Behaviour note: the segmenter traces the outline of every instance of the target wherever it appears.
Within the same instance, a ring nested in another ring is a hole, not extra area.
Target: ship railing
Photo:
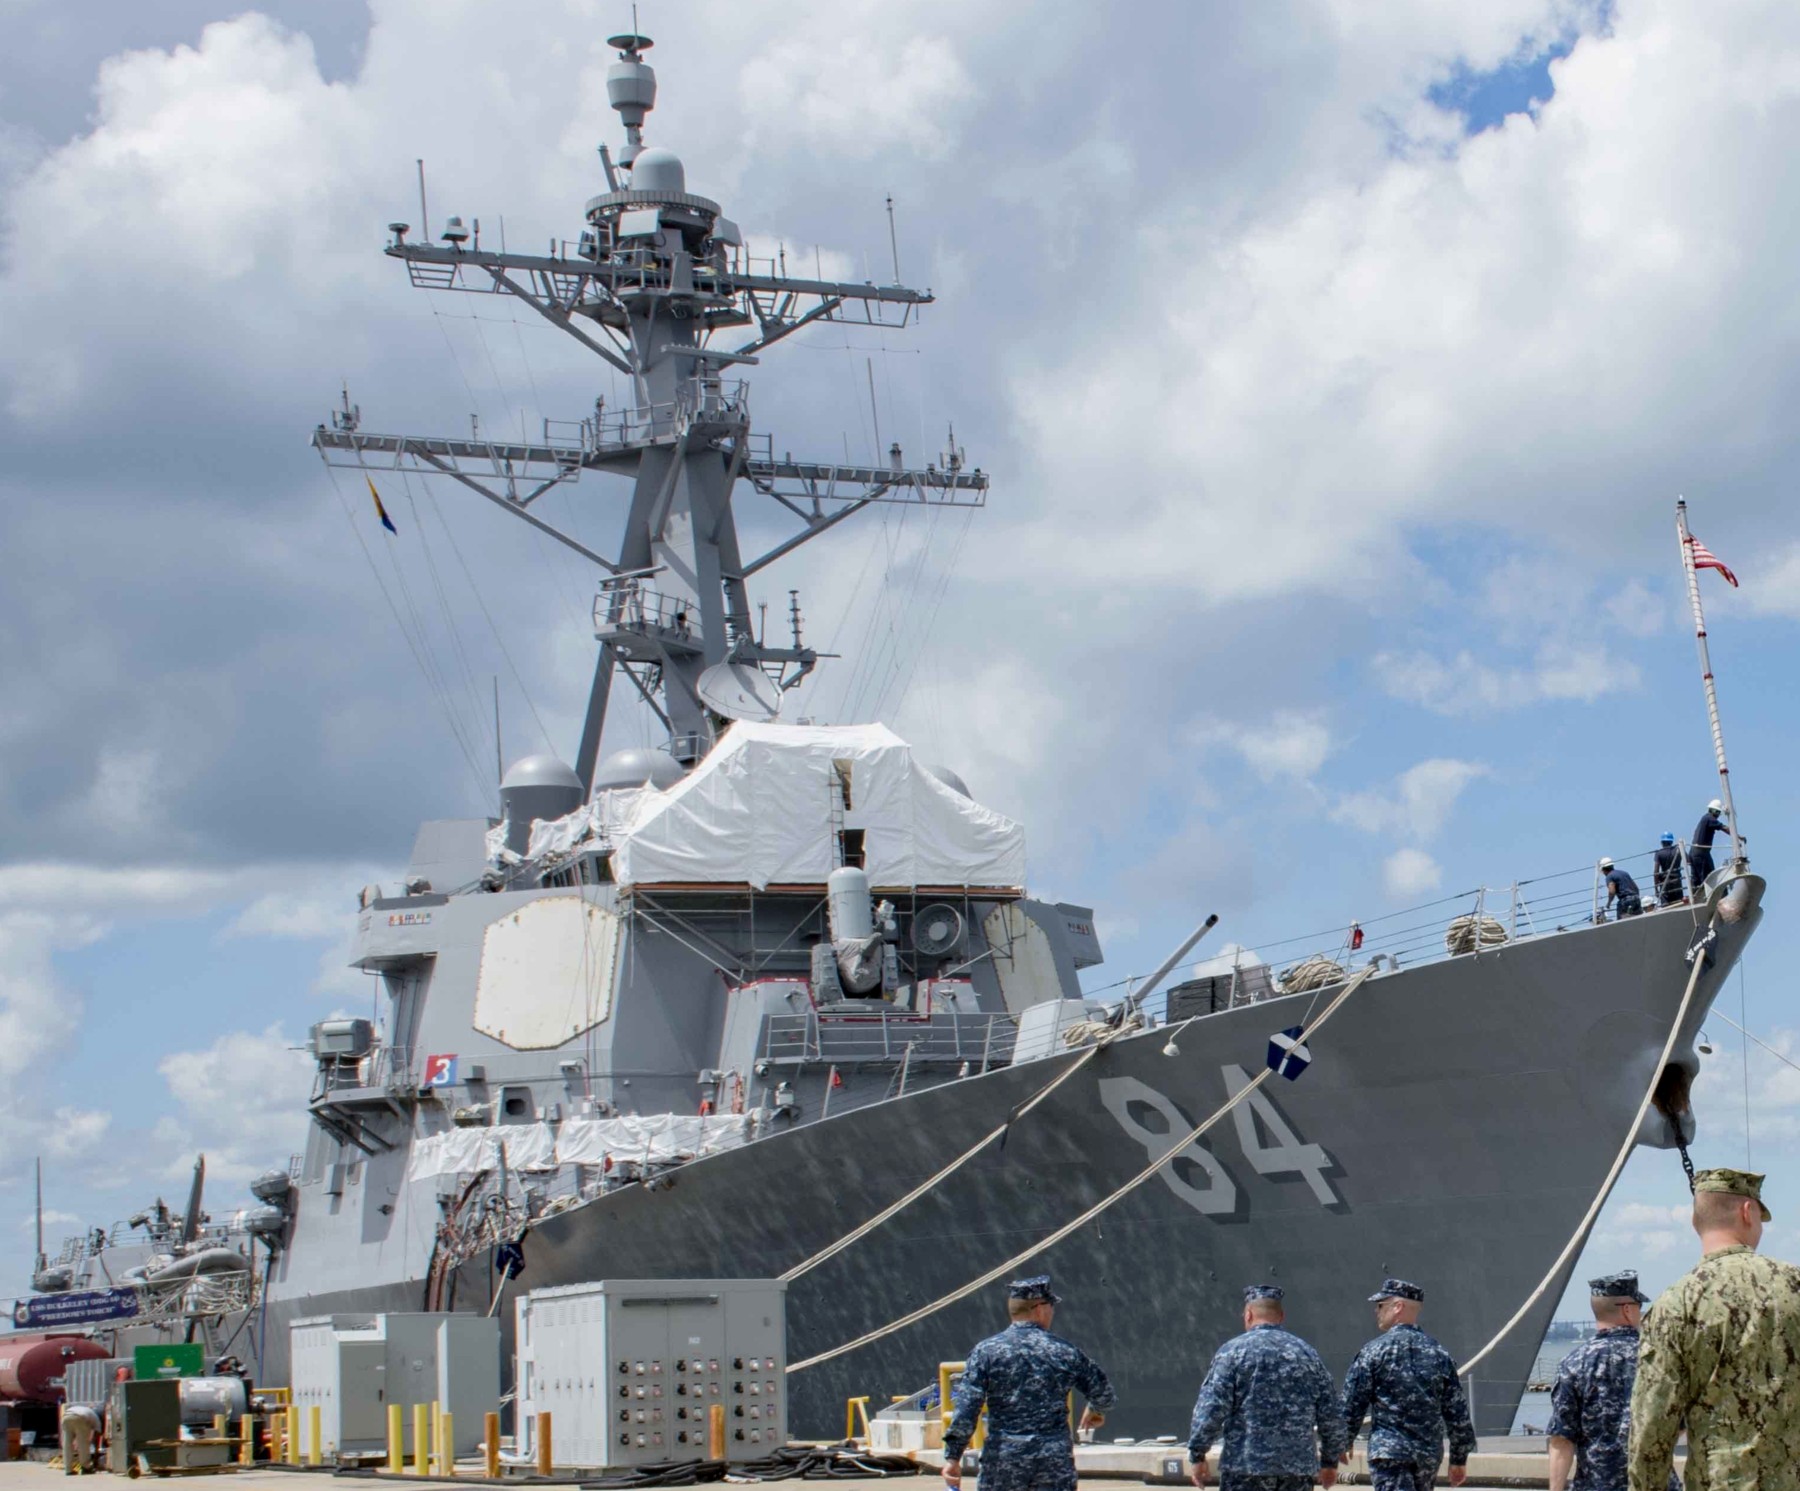
[[[760,1058],[778,1064],[872,1064],[908,1062],[910,1066],[969,1063],[984,1068],[1009,1061],[1018,1032],[1013,1017],[1005,1013],[959,1012],[910,1017],[887,1013],[822,1017],[812,1010],[766,1017]]]
[[[616,630],[643,632],[652,629],[681,638],[693,639],[698,637],[698,618],[692,598],[668,594],[648,588],[638,576],[625,576],[602,582],[593,606],[593,622],[597,633]]]
[[[1173,987],[1169,1014],[1174,1020],[1289,993],[1334,987],[1344,974],[1378,960],[1390,971],[1467,956],[1482,957],[1512,943],[1573,931],[1616,918],[1618,909],[1607,906],[1607,884],[1597,862],[1500,886],[1482,886],[1381,916],[1272,942],[1245,937],[1248,952],[1235,965]],[[1692,889],[1687,880],[1685,845],[1678,844],[1681,878],[1664,902],[1654,878],[1654,850],[1614,857],[1614,864],[1628,873],[1637,886],[1644,915],[1682,906]]]
[[[674,399],[614,409],[598,403],[592,416],[579,423],[583,448],[595,454],[678,438],[691,423],[742,424],[748,419],[748,384],[743,380],[726,380],[703,374]]]
[[[358,1062],[323,1066],[319,1069],[313,1096],[314,1102],[340,1092],[378,1089],[395,1095],[410,1092],[415,1084],[412,1048],[378,1044]]]

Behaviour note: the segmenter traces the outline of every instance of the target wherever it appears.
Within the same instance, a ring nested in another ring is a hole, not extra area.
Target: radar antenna
[[[329,466],[448,477],[604,570],[593,612],[599,652],[575,765],[583,785],[591,790],[612,684],[621,669],[669,734],[668,750],[682,763],[697,760],[739,709],[773,709],[815,666],[821,655],[801,644],[772,647],[758,634],[747,582],[761,570],[877,502],[974,508],[984,505],[989,479],[954,455],[942,464],[909,469],[897,443],[872,465],[776,457],[770,436],[752,431],[747,384],[725,374],[756,365],[763,352],[808,326],[830,323],[894,330],[908,326],[932,292],[790,275],[785,260],[758,259],[717,202],[688,191],[683,162],[670,150],[645,144],[644,127],[656,101],[656,75],[644,58],[653,42],[634,30],[609,39],[619,55],[607,74],[607,95],[626,135],[616,161],[600,147],[606,189],[587,202],[580,237],[537,256],[485,248],[452,216],[435,243],[428,222],[410,239],[407,224],[392,223],[386,253],[405,264],[413,285],[429,290],[510,296],[630,379],[631,401],[617,410],[599,401],[584,420],[544,421],[540,439],[368,433],[348,393],[312,441]],[[617,555],[608,558],[532,509],[542,496],[589,471],[631,478]],[[740,482],[799,523],[788,535],[750,558],[741,553],[732,497]]]

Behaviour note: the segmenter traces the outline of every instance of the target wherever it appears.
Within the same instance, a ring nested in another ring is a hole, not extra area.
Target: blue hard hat
[[[1661,836],[1661,843],[1665,845],[1672,845],[1675,841],[1675,835],[1671,832],[1664,832]]]

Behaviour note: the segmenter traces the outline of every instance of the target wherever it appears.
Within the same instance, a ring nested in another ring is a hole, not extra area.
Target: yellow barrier
[[[405,1467],[404,1434],[404,1410],[401,1404],[388,1404],[386,1412],[387,1449],[387,1469],[390,1474],[398,1475],[404,1473]]]
[[[708,1458],[715,1461],[722,1461],[726,1459],[726,1434],[725,1409],[723,1404],[712,1404],[709,1411]]]
[[[439,1445],[438,1454],[440,1475],[453,1478],[456,1473],[456,1463],[454,1425],[454,1415],[446,1409],[440,1413],[439,1424]]]
[[[297,1416],[299,1412],[298,1406],[291,1405],[283,1411],[283,1437],[285,1462],[291,1466],[298,1466],[301,1462]]]
[[[307,1429],[309,1441],[307,1453],[307,1465],[316,1467],[322,1463],[322,1407],[317,1403],[308,1406],[307,1417]]]
[[[870,1433],[868,1411],[869,1395],[847,1399],[844,1439],[850,1441],[856,1438],[856,1422],[859,1410],[862,1421],[863,1438],[867,1439]]]
[[[485,1414],[484,1431],[485,1472],[487,1479],[498,1480],[501,1474],[500,1459],[500,1416],[496,1411]]]
[[[954,1405],[952,1401],[952,1379],[965,1370],[966,1362],[941,1362],[939,1366],[940,1416],[940,1434],[947,1432],[954,1414]],[[987,1422],[987,1413],[984,1406],[967,1449],[978,1450],[984,1445]]]
[[[552,1474],[553,1458],[552,1423],[551,1413],[547,1411],[538,1413],[536,1423],[536,1453],[538,1474],[547,1476]]]
[[[255,1462],[257,1419],[252,1415],[245,1415],[240,1424],[239,1465],[252,1466]]]
[[[420,1403],[413,1405],[413,1474],[423,1477],[429,1474],[430,1466],[429,1411],[427,1405]]]

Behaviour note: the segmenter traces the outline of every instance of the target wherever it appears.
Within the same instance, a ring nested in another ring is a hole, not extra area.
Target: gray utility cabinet
[[[519,1401],[518,1438],[524,1452],[535,1455],[536,1416],[549,1411],[553,1461],[561,1467],[609,1468],[708,1458],[710,1408],[723,1406],[726,1460],[743,1461],[768,1455],[787,1442],[785,1283],[759,1280],[616,1280],[534,1290],[516,1300],[516,1381]]]
[[[414,1451],[411,1406],[435,1402],[454,1416],[455,1453],[471,1454],[483,1439],[485,1414],[496,1409],[499,1401],[500,1352],[499,1321],[470,1315],[433,1313],[321,1316],[292,1322],[290,1340],[293,1402],[299,1410],[303,1434],[311,1406],[320,1407],[324,1456],[377,1452],[386,1446],[388,1405],[400,1404],[407,1453]]]

